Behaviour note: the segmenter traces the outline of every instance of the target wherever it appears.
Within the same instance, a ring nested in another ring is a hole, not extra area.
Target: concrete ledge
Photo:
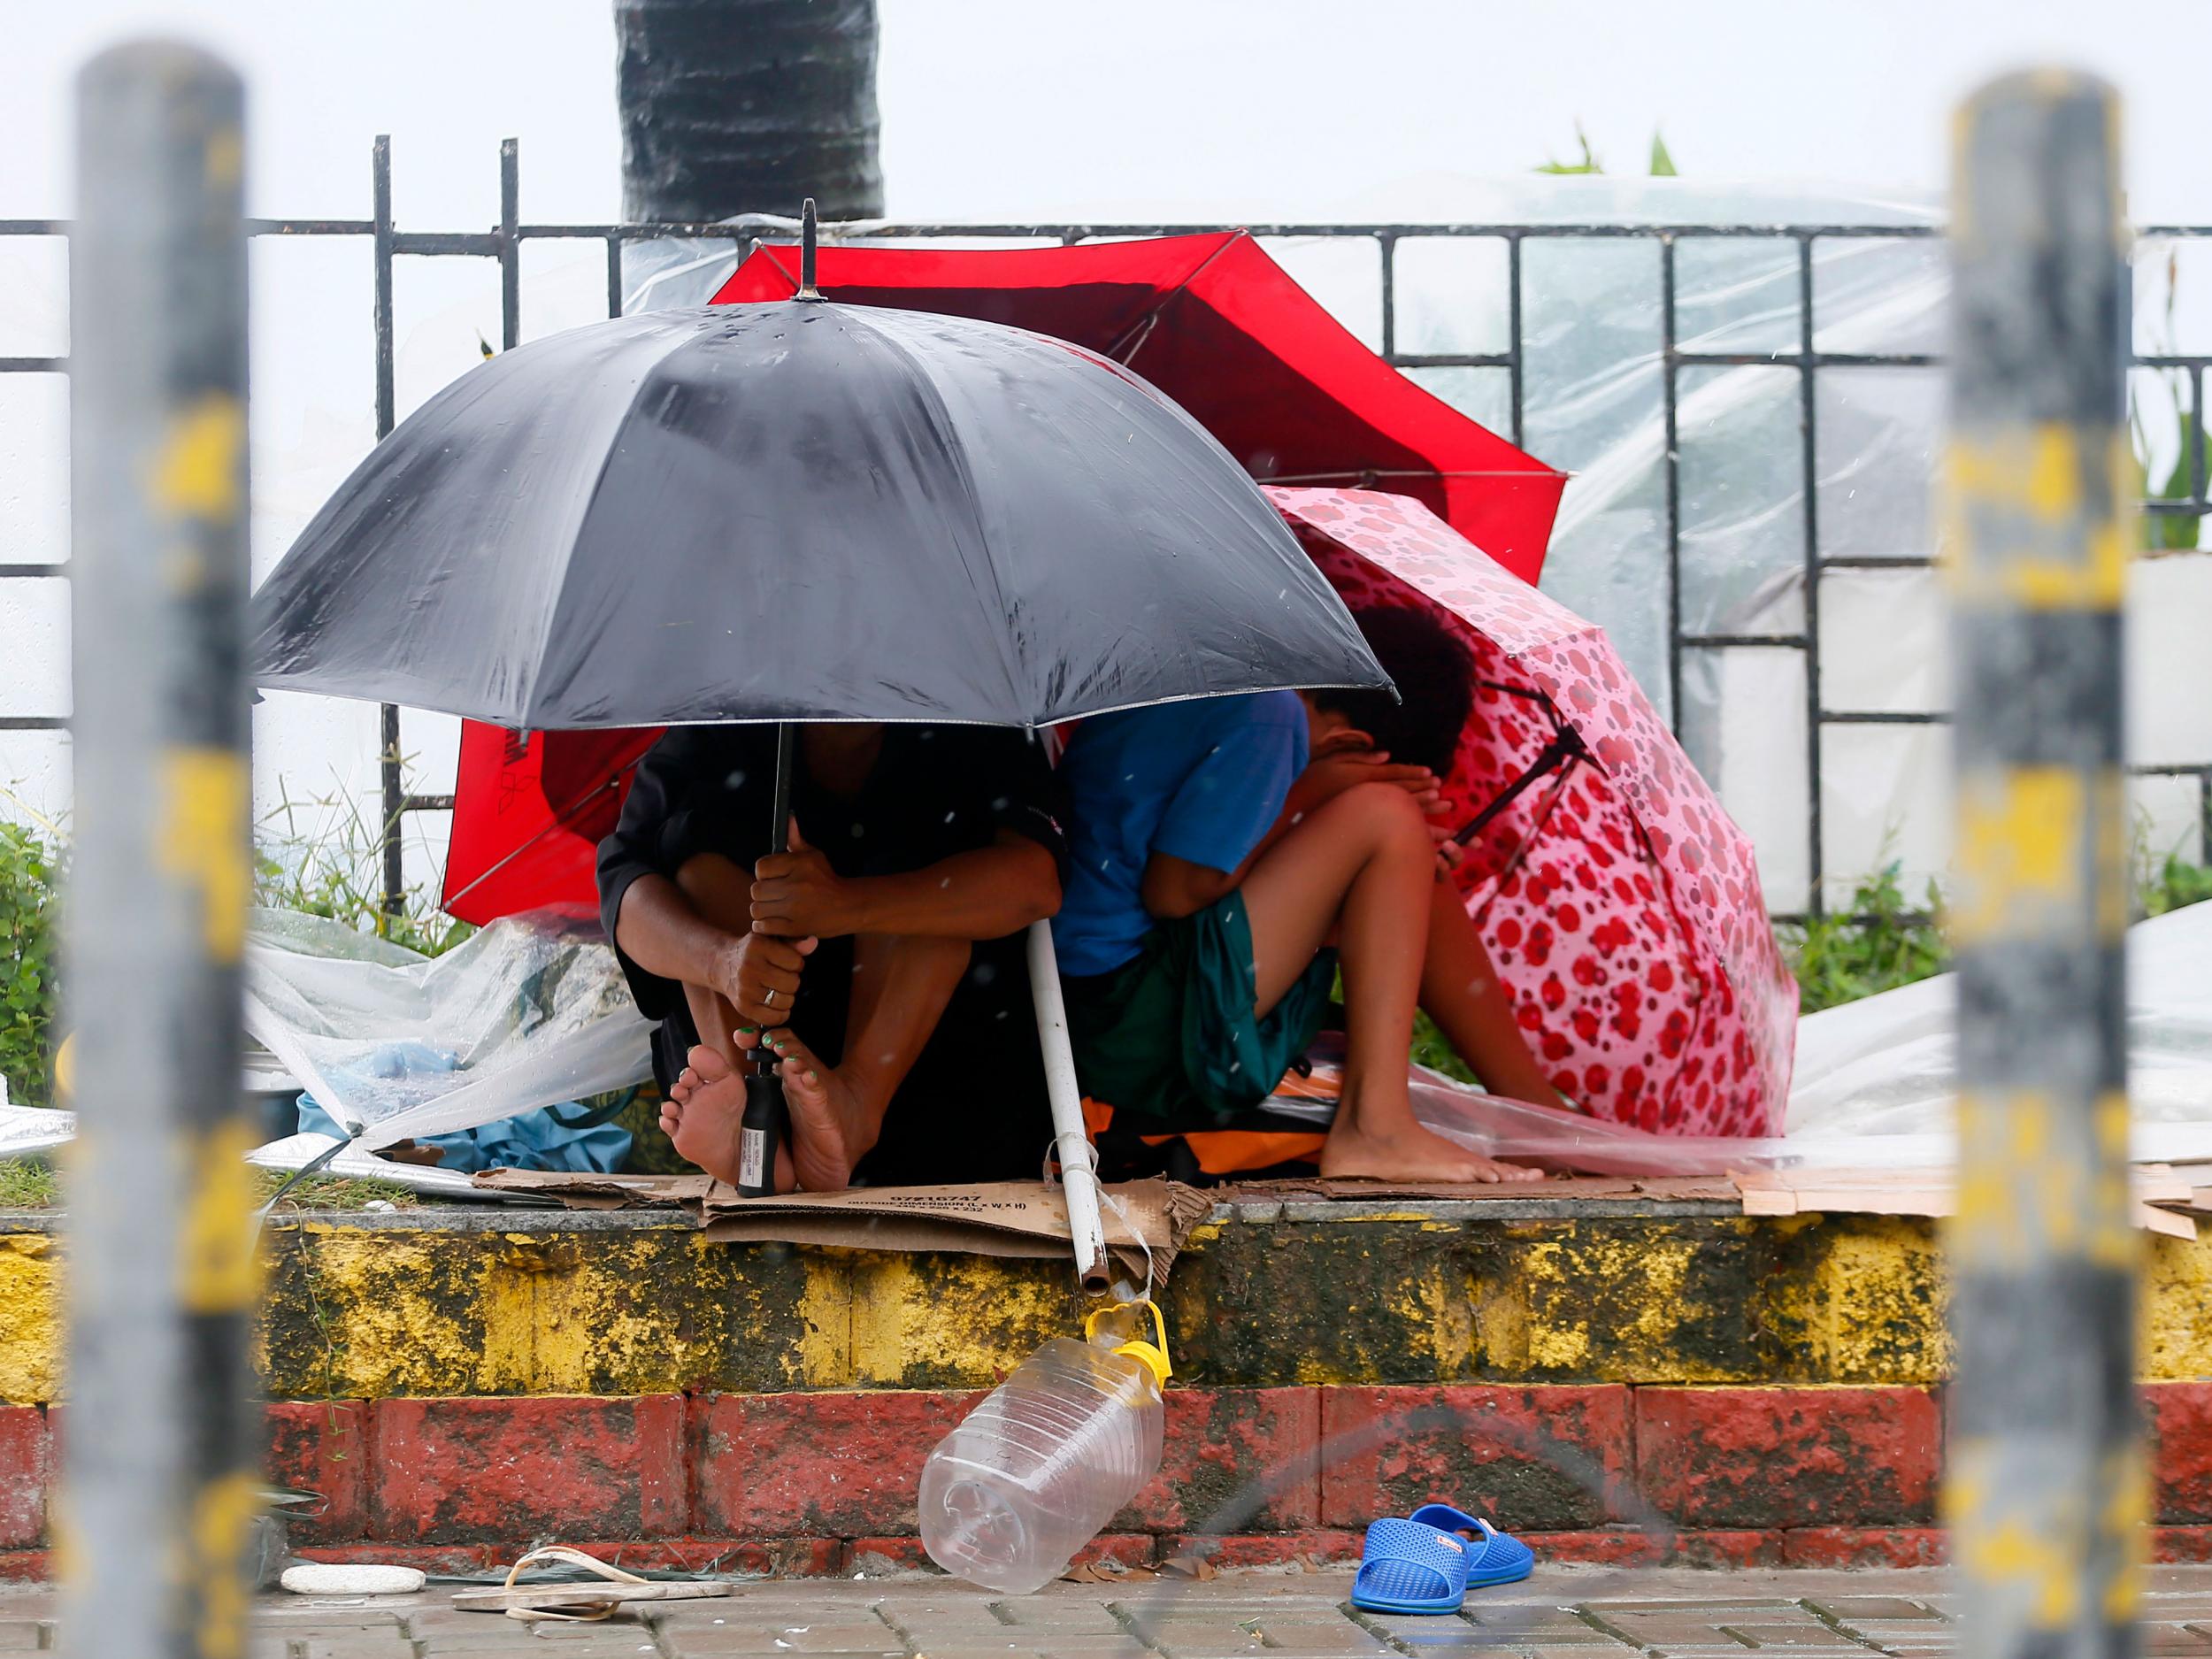
[[[1947,1370],[1935,1224],[1922,1219],[1852,1216],[1749,1219],[1718,1205],[1479,1200],[1451,1203],[1221,1205],[1194,1235],[1164,1297],[1179,1377],[1208,1386],[1501,1384],[1935,1386]],[[813,1388],[962,1388],[990,1385],[1043,1339],[1071,1330],[1079,1307],[1062,1263],[762,1245],[710,1246],[680,1219],[650,1214],[478,1209],[289,1217],[265,1234],[269,1294],[260,1337],[267,1392],[282,1399],[770,1393]],[[38,1405],[59,1399],[64,1240],[50,1217],[0,1217],[0,1401]],[[2212,1242],[2147,1240],[2141,1373],[2153,1381],[2212,1378]]]

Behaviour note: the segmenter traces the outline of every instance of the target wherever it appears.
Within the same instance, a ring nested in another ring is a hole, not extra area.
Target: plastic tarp
[[[1956,978],[1945,974],[1803,1018],[1799,1021],[1796,1069],[1783,1138],[1663,1137],[1560,1110],[1493,1096],[1418,1069],[1411,1089],[1417,1118],[1438,1133],[1486,1156],[1568,1171],[1628,1177],[1693,1178],[1765,1169],[1940,1171],[1955,1163]],[[2138,1162],[2212,1162],[2212,903],[2202,903],[2138,924],[2128,937],[2130,1090],[2135,1125],[2131,1154]],[[1334,1110],[1330,1102],[1276,1097],[1269,1111],[1325,1125]]]
[[[263,909],[255,912],[248,946],[246,1027],[369,1151],[404,1140],[472,1128],[548,1104],[577,1101],[642,1082],[650,1075],[649,1027],[635,1010],[612,952],[601,939],[595,917],[580,911],[541,910],[496,922],[442,956],[429,958],[323,918]],[[435,1064],[395,1064],[391,1056],[412,1051],[436,1056]]]
[[[1792,1147],[1847,1138],[1950,1134],[1955,1095],[1955,978],[1947,974],[1806,1017],[1800,1023],[1797,1068],[1786,1124]],[[2182,1135],[2143,1133],[2165,1126],[2204,1131],[2203,1156],[2212,1157],[2212,903],[2200,903],[2135,925],[2128,937],[2129,1090],[2139,1141],[2167,1148],[2157,1156],[2187,1156],[2170,1148],[2189,1143]]]

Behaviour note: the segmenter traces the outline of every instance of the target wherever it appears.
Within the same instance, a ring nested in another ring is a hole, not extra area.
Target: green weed
[[[2192,904],[2212,900],[2212,867],[2188,864],[2174,852],[2169,852],[2156,868],[2147,872],[2140,887],[2140,908],[2145,916],[2158,916]]]
[[[36,1107],[50,1104],[58,949],[58,893],[62,856],[58,839],[29,824],[0,821],[0,1077],[4,1077],[7,1100],[15,1104]]]
[[[353,796],[294,799],[280,782],[280,803],[257,826],[255,857],[257,903],[334,919],[428,956],[442,955],[470,936],[475,929],[441,912],[435,893],[422,885],[404,889],[399,911],[386,910],[383,876],[384,824],[365,815]],[[321,826],[313,833],[300,828],[303,817],[310,817]]]
[[[398,1210],[420,1207],[421,1196],[396,1183],[373,1179],[354,1179],[318,1174],[304,1179],[287,1194],[280,1208],[283,1211],[326,1210],[362,1211],[379,1201]],[[50,1164],[38,1161],[0,1161],[0,1212],[57,1209],[65,1202],[60,1177]],[[285,1172],[259,1171],[254,1172],[253,1202],[265,1205],[287,1177]]]
[[[1532,170],[1540,174],[1568,176],[1602,175],[1607,170],[1595,152],[1581,123],[1578,119],[1574,128],[1576,142],[1579,152],[1578,158],[1569,162],[1549,159]],[[1655,129],[1649,154],[1648,174],[1654,177],[1676,177],[1678,171],[1661,133]]]
[[[1901,864],[1893,860],[1855,885],[1849,904],[1840,913],[1813,918],[1801,924],[1778,927],[1778,941],[1801,986],[1801,1011],[1810,1013],[1927,978],[1945,970],[1947,955],[1939,926],[1939,897],[1931,882],[1923,910],[1909,906],[1901,887]]]
[[[61,1201],[58,1179],[55,1171],[47,1164],[27,1161],[0,1161],[0,1210],[46,1210],[58,1207]]]

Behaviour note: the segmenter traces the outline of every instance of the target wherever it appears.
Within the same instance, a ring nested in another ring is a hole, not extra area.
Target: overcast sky
[[[1658,126],[1684,172],[1703,177],[1824,179],[1933,190],[1942,180],[1945,111],[1976,78],[2033,59],[2063,59],[2101,70],[2127,94],[2131,188],[2139,219],[2212,220],[2212,171],[2202,165],[2203,68],[2212,40],[2207,0],[882,0],[884,161],[891,211],[902,216],[1353,216],[1386,185],[1427,174],[1515,173],[1571,149],[1580,119],[1609,166],[1636,171]],[[269,215],[366,216],[370,137],[393,134],[399,220],[436,229],[488,223],[496,216],[496,141],[519,137],[526,219],[611,219],[619,200],[611,6],[597,0],[0,0],[8,41],[0,57],[0,218],[64,212],[69,201],[67,118],[70,74],[88,52],[128,31],[156,26],[189,34],[228,53],[250,75],[254,208]]]

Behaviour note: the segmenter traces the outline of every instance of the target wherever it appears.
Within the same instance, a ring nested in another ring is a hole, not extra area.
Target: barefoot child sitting
[[[1056,787],[1038,748],[1022,733],[977,727],[810,724],[800,730],[789,853],[769,854],[775,739],[772,727],[704,726],[673,729],[642,760],[616,830],[599,846],[598,877],[603,921],[641,1011],[656,1021],[654,1066],[666,1102],[661,1121],[679,1152],[710,1174],[734,1182],[744,1096],[741,1063],[764,1033],[780,1059],[792,1131],[778,1162],[777,1189],[835,1190],[860,1178],[885,1185],[1033,1177],[1050,1134],[1021,930],[1056,910],[1060,894]]]
[[[1393,675],[1392,656],[1426,657],[1424,680],[1457,663],[1456,710],[1448,679],[1426,708],[1427,739],[1408,720],[1397,725],[1431,764],[1394,757],[1354,719],[1397,713],[1387,694],[1275,693],[1182,703],[1092,718],[1075,730],[1060,770],[1071,800],[1071,874],[1055,931],[1079,1072],[1086,1094],[1133,1115],[1223,1121],[1263,1102],[1318,1034],[1340,962],[1348,1042],[1341,1098],[1320,1158],[1325,1175],[1444,1182],[1538,1179],[1539,1172],[1473,1155],[1421,1127],[1411,1111],[1407,1058],[1416,1006],[1425,1006],[1493,1091],[1557,1105],[1438,855],[1439,836],[1425,819],[1467,707],[1466,658],[1455,641],[1417,612],[1372,612],[1362,626]]]

